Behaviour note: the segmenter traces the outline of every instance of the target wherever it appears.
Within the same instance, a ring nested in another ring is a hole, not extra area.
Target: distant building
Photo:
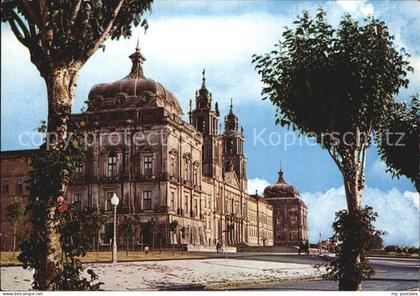
[[[28,179],[27,175],[30,168],[30,156],[38,150],[23,150],[21,151],[9,151],[1,152],[1,173],[0,188],[1,200],[0,204],[1,222],[1,243],[0,248],[3,250],[10,250],[12,247],[12,228],[7,219],[7,207],[12,196],[21,196],[25,200],[28,195],[27,184],[25,183]],[[17,241],[24,236],[28,229],[26,221],[18,221],[17,228]]]
[[[264,196],[268,203],[273,206],[273,220],[274,226],[273,235],[274,245],[298,245],[302,242],[308,240],[307,213],[307,208],[303,201],[300,199],[299,192],[291,185],[284,180],[283,171],[280,169],[278,182],[265,188],[264,192]]]
[[[122,222],[125,214],[132,214],[137,220],[142,231],[135,235],[137,244],[151,244],[151,238],[146,231],[148,222],[153,216],[158,218],[160,224],[155,246],[169,246],[173,245],[213,247],[219,242],[229,245],[273,246],[273,207],[265,200],[249,196],[247,192],[246,158],[243,150],[244,136],[231,102],[229,113],[225,116],[223,132],[219,127],[219,111],[205,83],[204,70],[202,85],[195,95],[195,109],[190,103],[189,124],[183,120],[181,107],[175,96],[160,84],[144,76],[142,64],[145,60],[138,47],[131,56],[132,66],[130,73],[122,79],[114,82],[95,85],[89,93],[87,112],[72,115],[89,135],[88,140],[90,144],[87,162],[73,172],[66,198],[73,208],[80,209],[85,207],[101,209],[110,215],[109,224],[103,229],[102,246],[108,245],[112,236],[112,209],[110,199],[114,192],[121,198],[118,208],[118,225]],[[1,152],[1,173],[2,235],[10,231],[4,220],[4,209],[12,195],[27,195],[26,190],[19,187],[18,182],[23,181],[28,171],[28,157],[33,151]],[[175,233],[169,233],[168,224],[175,220],[179,223]],[[118,244],[124,244],[123,232],[119,230]]]

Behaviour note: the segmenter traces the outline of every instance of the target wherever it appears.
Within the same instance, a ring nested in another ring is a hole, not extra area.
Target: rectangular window
[[[75,194],[73,194],[73,199],[72,203],[73,205],[73,209],[77,211],[81,211],[81,194],[79,193]]]
[[[193,216],[195,217],[198,216],[198,202],[195,198],[194,203],[194,212]]]
[[[170,172],[171,176],[175,177],[176,175],[175,162],[175,158],[173,157],[171,157],[170,164]]]
[[[8,180],[3,180],[2,185],[2,192],[5,193],[9,193],[9,184]]]
[[[148,210],[152,209],[152,192],[150,191],[144,191],[143,194],[143,208],[144,210]]]
[[[188,195],[185,195],[184,208],[185,213],[187,216],[189,212],[188,209]]]
[[[83,166],[76,166],[74,170],[73,178],[77,180],[78,180],[82,179],[83,175]]]
[[[171,210],[174,210],[175,208],[175,193],[173,192],[171,192],[170,203]]]
[[[188,162],[185,162],[184,169],[184,178],[185,180],[189,180],[189,173],[188,166]]]
[[[150,176],[152,175],[153,161],[153,157],[151,156],[145,156],[144,159],[144,173],[146,176]]]
[[[108,157],[108,177],[112,177],[112,178],[117,176],[117,157],[115,153],[110,153]]]
[[[88,194],[88,208],[92,208],[93,206],[93,198],[91,194]]]
[[[23,190],[23,183],[21,179],[17,179],[16,188],[16,193],[18,194],[22,194]]]

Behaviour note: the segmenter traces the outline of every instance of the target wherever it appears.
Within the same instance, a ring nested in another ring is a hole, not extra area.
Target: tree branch
[[[17,13],[13,10],[11,10],[11,12],[13,19],[19,26],[26,39],[29,39],[30,37],[29,29],[28,29],[23,21]]]
[[[15,23],[15,20],[10,19],[9,22],[9,23],[11,27],[12,31],[20,43],[22,44],[29,49],[30,49],[29,44],[25,38],[22,34],[17,27]]]
[[[106,40],[109,36],[114,24],[116,18],[124,2],[124,0],[119,0],[111,15],[111,19],[109,21],[102,34],[93,45],[90,49],[85,52],[75,63],[76,64],[81,66],[82,65],[89,59],[89,57],[93,55],[102,43],[106,41]]]
[[[343,174],[342,166],[340,162],[337,158],[336,151],[335,147],[332,147],[333,151],[332,153],[330,149],[327,149],[327,150],[334,161],[342,174]]]
[[[73,26],[77,17],[78,13],[79,13],[82,1],[83,0],[78,0],[73,7],[72,11],[71,11],[69,19],[70,23],[70,26]]]
[[[52,29],[50,28],[50,24],[48,20],[47,9],[46,5],[45,0],[38,0],[39,2],[41,20],[42,36],[42,40],[43,48],[45,49],[50,48],[50,44],[52,39]]]
[[[41,22],[39,14],[39,10],[38,12],[38,16],[36,13],[35,7],[33,4],[33,2],[25,0],[17,0],[17,6],[23,11],[25,16],[28,20],[29,22],[34,24],[38,26],[39,27],[41,26]]]

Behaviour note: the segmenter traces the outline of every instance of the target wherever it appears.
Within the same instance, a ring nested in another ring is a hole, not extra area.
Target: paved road
[[[386,291],[393,291],[419,289],[420,285],[420,265],[419,267],[420,260],[388,259],[370,258],[371,266],[375,269],[376,273],[372,280],[366,281],[362,284],[363,290]],[[337,290],[337,283],[333,281],[308,281],[302,282],[283,284],[269,285],[252,288],[252,290]],[[315,256],[280,255],[240,255],[240,252],[235,258],[291,263],[298,263],[315,264],[321,261]]]

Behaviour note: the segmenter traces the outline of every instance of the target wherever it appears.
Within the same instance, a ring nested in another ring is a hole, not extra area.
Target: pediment
[[[157,149],[154,147],[148,146],[146,146],[142,148],[138,151],[141,153],[153,153],[157,152]]]
[[[235,172],[233,171],[228,171],[227,173],[226,171],[224,178],[226,183],[229,185],[238,189],[240,189],[240,183],[238,178]]]

